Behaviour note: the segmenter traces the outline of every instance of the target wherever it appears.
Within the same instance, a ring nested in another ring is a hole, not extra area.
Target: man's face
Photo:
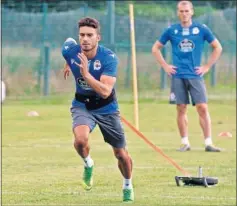
[[[97,45],[100,40],[100,35],[98,34],[96,29],[90,27],[84,26],[79,28],[79,39],[80,45],[83,51],[90,51],[94,49]]]
[[[179,6],[178,4],[177,13],[177,14],[179,18],[182,23],[186,23],[190,21],[193,15],[193,9],[190,4],[180,4]]]

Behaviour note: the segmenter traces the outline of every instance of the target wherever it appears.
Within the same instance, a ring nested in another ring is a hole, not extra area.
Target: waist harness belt
[[[113,89],[110,95],[105,99],[102,98],[98,96],[88,96],[77,93],[75,93],[75,99],[80,102],[85,103],[86,108],[89,110],[99,109],[100,108],[107,105],[113,101],[116,100],[115,90]]]

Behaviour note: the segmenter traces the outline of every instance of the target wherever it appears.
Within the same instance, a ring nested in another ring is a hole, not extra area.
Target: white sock
[[[123,184],[123,189],[132,189],[132,179],[131,178],[129,179],[124,179]]]
[[[205,146],[213,145],[212,144],[212,138],[210,137],[206,137],[205,140]]]
[[[189,142],[189,141],[188,137],[182,137],[181,140],[181,144],[190,145]]]
[[[83,158],[84,163],[85,167],[92,167],[94,164],[94,162],[90,156],[89,154],[86,158]]]

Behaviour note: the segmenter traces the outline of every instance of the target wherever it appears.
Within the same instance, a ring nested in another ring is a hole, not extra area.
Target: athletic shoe
[[[191,150],[191,149],[189,144],[181,144],[180,148],[178,149],[177,150],[177,151],[184,152]]]
[[[85,190],[89,190],[92,189],[93,183],[93,168],[94,166],[90,167],[84,167],[83,180],[83,186]]]
[[[216,147],[213,145],[209,145],[205,147],[205,151],[208,152],[221,152],[221,149]]]
[[[123,201],[125,202],[134,201],[134,193],[133,188],[131,189],[123,189]]]

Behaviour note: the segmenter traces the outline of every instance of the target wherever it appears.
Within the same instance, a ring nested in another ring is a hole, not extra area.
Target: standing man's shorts
[[[201,103],[207,103],[207,94],[205,84],[203,79],[196,78],[192,79],[188,79],[176,78],[172,77],[171,84],[170,103],[173,104],[188,104],[190,103],[189,98],[191,95],[192,104],[195,105]]]
[[[90,128],[90,132],[92,132],[96,125],[98,124],[104,138],[104,141],[108,143],[115,148],[124,148],[126,145],[124,130],[120,119],[119,112],[114,113],[110,114],[96,114],[92,112],[87,110],[86,108],[78,107],[72,107],[71,110],[70,108],[73,122],[73,129],[78,126],[81,125],[86,125]]]

